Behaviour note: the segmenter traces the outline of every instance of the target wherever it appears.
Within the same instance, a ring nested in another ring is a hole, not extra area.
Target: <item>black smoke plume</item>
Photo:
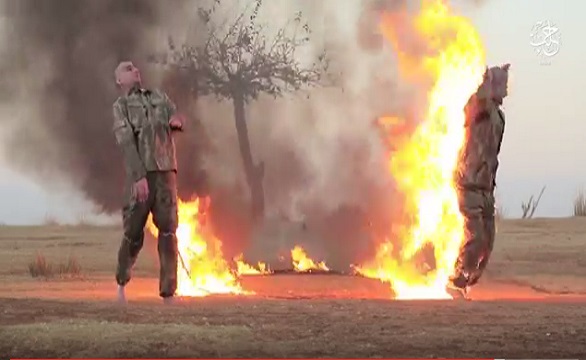
[[[46,187],[50,187],[64,180],[71,182],[104,212],[112,212],[120,210],[124,172],[119,151],[115,144],[112,132],[112,104],[118,95],[114,83],[113,70],[119,61],[130,59],[142,67],[149,51],[149,32],[162,21],[161,1],[145,0],[57,0],[53,1],[9,0],[4,2],[0,12],[4,16],[5,39],[0,62],[1,85],[0,102],[28,111],[18,116],[2,116],[0,122],[6,139],[3,145],[9,164],[18,170],[35,178],[43,180]],[[184,171],[180,183],[187,182],[184,176],[193,176],[189,171]]]

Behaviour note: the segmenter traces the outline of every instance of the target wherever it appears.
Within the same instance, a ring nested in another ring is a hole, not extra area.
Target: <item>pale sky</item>
[[[586,59],[586,45],[583,37],[586,32],[586,27],[580,25],[583,16],[586,12],[586,1],[576,0],[487,0],[481,8],[468,7],[460,9],[477,27],[485,46],[488,66],[511,62],[510,94],[504,105],[507,122],[497,182],[498,186],[497,195],[508,216],[515,217],[520,215],[521,202],[528,199],[531,194],[537,194],[543,185],[547,187],[536,216],[543,217],[571,216],[573,199],[579,190],[586,189],[586,128],[586,97],[581,91],[586,79],[580,63]],[[91,214],[91,206],[77,194],[66,191],[49,193],[31,181],[11,171],[7,164],[0,163],[0,224],[32,224],[41,222],[48,216],[67,222],[74,222],[83,214]],[[561,35],[561,45],[559,53],[549,59],[549,64],[543,64],[530,43],[530,32],[537,21],[549,21],[558,28]]]

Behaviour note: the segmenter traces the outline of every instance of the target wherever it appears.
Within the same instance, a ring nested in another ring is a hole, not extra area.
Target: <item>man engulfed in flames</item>
[[[407,134],[397,131],[397,127],[405,128],[405,119],[384,116],[379,122],[387,142],[394,148],[389,157],[389,171],[404,199],[403,211],[406,215],[404,221],[395,230],[394,239],[386,239],[380,244],[375,259],[355,268],[359,274],[391,283],[396,299],[453,299],[453,288],[458,289],[457,295],[465,294],[466,288],[475,284],[486,265],[494,239],[494,182],[504,127],[502,113],[498,108],[506,94],[508,65],[485,71],[484,51],[478,33],[467,19],[452,13],[444,0],[423,0],[418,13],[414,16],[405,8],[392,13],[382,13],[381,31],[396,51],[400,74],[404,80],[418,87],[426,96],[427,103],[416,128]],[[433,248],[435,264],[428,264],[423,271],[420,265],[421,253],[425,248]]]
[[[455,273],[451,280],[452,286],[465,294],[467,289],[477,283],[487,265],[493,247],[495,236],[495,199],[494,192],[496,184],[496,175],[499,163],[498,158],[503,138],[505,125],[504,114],[500,107],[507,94],[509,63],[499,67],[493,67],[486,70],[483,81],[478,90],[470,99],[465,109],[466,123],[466,139],[460,155],[458,171],[456,173],[456,182],[459,194],[460,209],[465,219],[465,238],[456,265]]]

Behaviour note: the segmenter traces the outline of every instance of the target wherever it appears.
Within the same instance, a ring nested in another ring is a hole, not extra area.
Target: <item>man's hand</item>
[[[138,202],[144,202],[148,199],[149,193],[148,183],[146,178],[142,178],[133,184],[132,191],[133,195]]]
[[[169,124],[172,130],[179,130],[179,131],[183,130],[183,126],[185,122],[185,117],[180,114],[176,114],[171,117]]]

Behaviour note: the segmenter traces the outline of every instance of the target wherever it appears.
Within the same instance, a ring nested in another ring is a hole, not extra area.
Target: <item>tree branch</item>
[[[255,99],[262,93],[277,97],[287,92],[296,91],[304,87],[312,87],[320,84],[323,76],[328,70],[328,62],[325,50],[317,56],[316,60],[311,66],[303,66],[297,57],[297,50],[308,44],[311,31],[308,24],[302,24],[302,13],[298,12],[292,20],[288,20],[285,25],[278,29],[274,37],[269,42],[262,26],[257,23],[259,11],[262,5],[262,0],[254,0],[229,25],[224,19],[220,28],[215,25],[218,21],[214,19],[214,15],[221,4],[222,0],[214,0],[211,9],[199,8],[197,14],[207,28],[207,39],[203,44],[190,46],[184,44],[179,50],[170,39],[165,64],[169,66],[190,69],[190,74],[196,77],[191,80],[197,83],[196,87],[199,95],[214,95],[220,98],[231,99],[234,91],[240,92],[246,102]],[[246,17],[252,3],[254,6],[251,15]],[[224,33],[221,28],[227,29]]]

